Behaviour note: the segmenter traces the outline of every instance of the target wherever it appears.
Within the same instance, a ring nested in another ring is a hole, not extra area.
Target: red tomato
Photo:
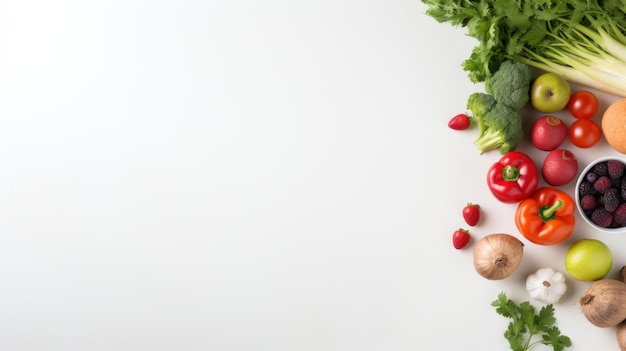
[[[589,91],[583,90],[576,92],[572,94],[568,103],[568,110],[572,116],[578,119],[590,119],[597,113],[599,104],[598,100],[595,94]]]
[[[600,139],[602,134],[601,129],[597,123],[591,119],[578,119],[570,126],[569,131],[569,138],[572,143],[576,146],[580,148],[588,148],[594,146]]]

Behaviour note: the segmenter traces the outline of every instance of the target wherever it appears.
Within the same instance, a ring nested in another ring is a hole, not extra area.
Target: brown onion
[[[618,280],[612,279],[602,279],[592,283],[583,296],[579,299],[583,315],[595,326],[604,328],[616,326],[626,319],[626,284]]]
[[[473,260],[476,271],[485,278],[491,280],[498,280],[503,279],[509,276],[517,269],[521,262],[523,255],[524,245],[520,240],[509,234],[499,233],[490,234],[480,239],[476,244],[473,251]]]
[[[620,350],[621,351],[626,351],[626,321],[622,321],[617,327],[616,332],[617,343]]]

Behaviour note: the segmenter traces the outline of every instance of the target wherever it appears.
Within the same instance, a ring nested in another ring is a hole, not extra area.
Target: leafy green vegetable
[[[515,110],[519,110],[523,108],[529,100],[530,85],[533,78],[531,67],[523,63],[507,60],[502,63],[497,71],[491,76],[486,79],[485,86],[486,93],[491,93],[497,101]]]
[[[511,350],[516,351],[525,351],[537,344],[551,345],[554,351],[561,351],[572,345],[570,338],[561,334],[560,330],[555,326],[556,320],[554,316],[554,308],[552,304],[544,305],[537,315],[534,306],[527,301],[517,304],[513,301],[507,298],[506,293],[501,292],[496,300],[492,301],[492,306],[496,307],[496,312],[505,317],[512,319],[504,333],[504,337],[508,340]],[[537,338],[541,335],[541,339]]]
[[[525,106],[529,99],[529,90],[532,77],[531,66],[518,62],[507,60],[501,64],[500,68],[486,81],[485,88],[488,93],[474,93],[469,96],[467,106],[471,116],[471,120],[478,126],[478,137],[473,142],[482,154],[491,150],[498,149],[502,155],[516,149],[524,137],[523,124],[519,110]]]
[[[522,120],[518,111],[513,109],[502,103],[498,103],[490,94],[476,92],[470,95],[467,103],[467,107],[471,112],[472,120],[478,125],[478,136],[473,142],[482,154],[491,150],[498,149],[501,154],[505,154],[516,149],[524,137]]]
[[[425,13],[439,22],[447,22],[454,26],[466,27],[468,35],[478,40],[478,44],[472,51],[470,57],[463,62],[463,67],[472,82],[483,82],[497,71],[501,64],[508,59],[525,63],[531,66],[562,75],[566,80],[622,96],[626,96],[626,12],[626,4],[621,0],[422,0],[428,7]]]

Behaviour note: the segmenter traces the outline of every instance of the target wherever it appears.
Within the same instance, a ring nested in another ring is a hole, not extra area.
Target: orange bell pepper
[[[520,202],[516,211],[515,218],[516,225],[521,234],[528,240],[536,244],[543,245],[553,245],[562,242],[570,237],[573,232],[575,225],[575,202],[569,194],[559,189],[551,187],[540,187],[528,198]]]

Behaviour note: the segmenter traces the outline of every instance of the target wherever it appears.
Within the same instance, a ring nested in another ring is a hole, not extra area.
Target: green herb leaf
[[[479,41],[463,64],[463,68],[472,82],[483,82],[497,71],[501,63],[507,60],[519,61],[538,69],[559,74],[569,81],[617,95],[626,95],[626,82],[619,78],[626,75],[626,6],[623,0],[605,0],[601,1],[571,0],[563,1],[549,0],[420,0],[428,6],[425,13],[439,22],[446,22],[456,26],[466,27],[469,35]]]
[[[539,326],[540,330],[545,331],[547,327],[548,328],[553,326],[556,322],[556,318],[554,316],[554,310],[555,312],[553,305],[549,304],[541,308],[540,312],[539,313],[538,320],[542,322]]]
[[[516,351],[525,351],[537,344],[551,345],[554,351],[562,351],[567,347],[572,345],[571,340],[568,336],[562,335],[559,329],[555,326],[556,320],[554,314],[555,310],[552,304],[543,306],[537,314],[533,305],[527,301],[522,302],[518,304],[508,298],[504,292],[498,294],[497,299],[492,302],[492,306],[496,307],[496,312],[501,315],[511,320],[504,333],[504,337],[509,343],[511,350]]]

